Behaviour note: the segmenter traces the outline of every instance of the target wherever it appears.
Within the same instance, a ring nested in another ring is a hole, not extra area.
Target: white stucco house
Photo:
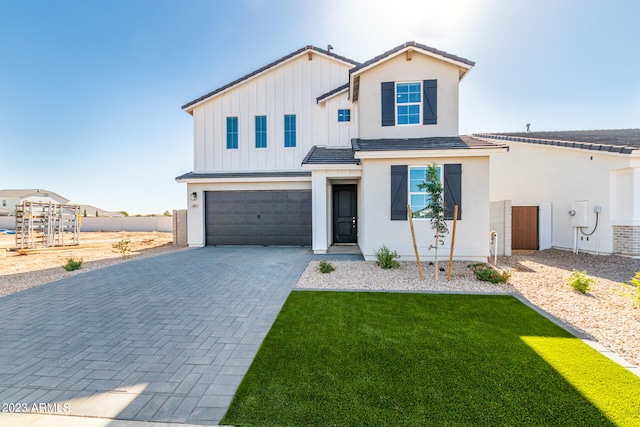
[[[43,203],[66,204],[69,200],[54,192],[42,189],[6,189],[4,190],[0,190],[0,215],[14,215],[16,206],[21,205],[24,201]]]
[[[416,185],[424,179],[425,167],[435,162],[440,168],[447,207],[447,219],[453,220],[453,205],[459,205],[455,259],[485,260],[489,254],[490,216],[490,169],[492,156],[506,154],[507,143],[458,135],[458,104],[459,84],[475,64],[471,61],[415,42],[408,42],[361,63],[312,46],[306,46],[184,105],[182,109],[193,116],[194,170],[175,179],[187,185],[188,209],[188,245],[193,246],[216,245],[310,245],[315,253],[325,253],[336,245],[358,245],[366,259],[375,259],[374,253],[383,243],[404,257],[414,257],[407,206],[415,213],[424,208],[426,195]],[[415,218],[414,222],[422,259],[432,259],[433,232],[427,219]],[[445,248],[452,243],[447,235]]]
[[[507,156],[493,156],[490,161],[491,201],[509,200],[513,210],[512,249],[546,249],[552,247],[602,254],[615,254],[640,257],[640,129],[619,129],[614,130],[566,131],[487,134],[475,134],[476,138],[489,142],[499,142],[510,146]],[[530,208],[532,222],[519,218],[520,214]],[[522,233],[523,241],[517,238],[517,233]]]

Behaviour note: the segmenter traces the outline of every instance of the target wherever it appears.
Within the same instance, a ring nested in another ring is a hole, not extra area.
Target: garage
[[[312,240],[312,219],[311,190],[291,190],[265,191],[205,191],[205,232],[207,245],[264,245],[311,246]]]

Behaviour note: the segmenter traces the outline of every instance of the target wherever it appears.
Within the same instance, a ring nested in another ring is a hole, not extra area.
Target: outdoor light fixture
[[[197,192],[193,192],[192,194],[191,192],[190,199],[193,201],[197,200]]]

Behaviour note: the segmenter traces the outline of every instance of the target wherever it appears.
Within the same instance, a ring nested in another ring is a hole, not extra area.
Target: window
[[[396,83],[396,109],[397,125],[404,125],[421,124],[421,113],[422,93],[421,82],[412,82],[408,83]]]
[[[425,166],[409,167],[409,202],[411,209],[413,218],[431,218],[430,214],[426,209],[427,204],[430,200],[430,195],[423,189],[421,189],[419,185],[425,181],[426,177],[427,167]],[[438,165],[438,177],[442,183],[442,167]]]
[[[339,109],[338,112],[338,122],[350,122],[350,109]]]
[[[2,200],[2,207],[6,207],[6,200]]]
[[[284,115],[284,147],[296,147],[296,115]]]
[[[227,149],[238,149],[238,117],[227,117],[226,121],[227,145]]]
[[[255,116],[255,148],[267,148],[267,116]]]

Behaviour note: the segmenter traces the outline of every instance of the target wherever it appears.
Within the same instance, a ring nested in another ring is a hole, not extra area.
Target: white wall
[[[426,166],[434,162],[440,165],[462,163],[462,219],[457,222],[457,230],[454,259],[486,261],[489,254],[490,227],[489,180],[489,157],[470,157],[466,158],[437,158],[378,160],[371,159],[363,160],[361,188],[364,210],[361,214],[359,243],[366,260],[375,260],[374,252],[383,244],[398,252],[404,260],[415,259],[409,221],[390,221],[390,165]],[[434,234],[428,219],[413,219],[421,260],[433,260],[434,250],[429,250],[429,246],[434,244]],[[444,237],[445,245],[439,247],[439,259],[448,259],[451,244],[451,233]],[[454,221],[447,221],[451,232]]]
[[[140,232],[151,231],[172,232],[173,228],[173,224],[172,217],[83,217],[82,220],[81,232],[114,231],[136,231]]]
[[[195,192],[197,195],[197,200],[188,199],[187,203],[188,245],[194,247],[200,247],[206,245],[205,226],[205,204],[204,191],[248,191],[271,190],[308,190],[312,189],[310,176],[304,180],[296,181],[257,181],[231,182],[187,183],[187,197]]]
[[[249,80],[194,108],[194,172],[253,170],[299,170],[304,157],[314,145],[326,145],[322,138],[326,133],[325,111],[317,104],[316,98],[348,82],[348,69],[353,66],[316,53],[309,61],[307,51],[297,57],[273,68],[261,76]],[[285,114],[295,114],[297,122],[296,148],[284,148],[284,118]],[[226,149],[226,117],[238,117],[239,140],[238,149]],[[267,115],[267,148],[255,148],[255,115]]]
[[[15,217],[13,216],[0,216],[0,228],[5,229],[15,229]]]
[[[411,61],[407,61],[405,54],[401,54],[361,74],[358,102],[359,110],[359,127],[360,137],[364,139],[379,138],[404,138],[446,136],[458,136],[458,104],[459,70],[457,66],[425,55],[414,52]],[[422,81],[427,79],[437,79],[437,125],[425,125],[381,126],[381,82]]]
[[[592,231],[595,224],[596,214],[592,211],[596,205],[602,206],[602,212],[599,216],[599,230],[591,236],[582,236],[580,243],[580,250],[592,252],[611,253],[613,240],[612,221],[612,209],[622,209],[625,197],[634,197],[632,192],[626,191],[616,200],[610,195],[611,179],[611,172],[628,167],[630,160],[627,155],[553,146],[506,141],[500,141],[510,146],[508,154],[491,157],[491,200],[511,200],[513,206],[536,206],[550,202],[551,214],[544,215],[547,219],[539,224],[552,223],[552,230],[541,229],[540,233],[551,237],[553,247],[572,249],[574,244],[574,230],[571,226],[571,218],[568,213],[572,202],[582,200],[589,200],[589,227],[583,231],[587,233]]]
[[[351,138],[358,138],[358,116],[357,103],[351,103],[348,97],[348,91],[329,99],[325,102],[318,105],[322,108],[324,124],[322,138],[318,145],[351,147]],[[349,109],[351,114],[351,122],[338,122],[338,109]]]

